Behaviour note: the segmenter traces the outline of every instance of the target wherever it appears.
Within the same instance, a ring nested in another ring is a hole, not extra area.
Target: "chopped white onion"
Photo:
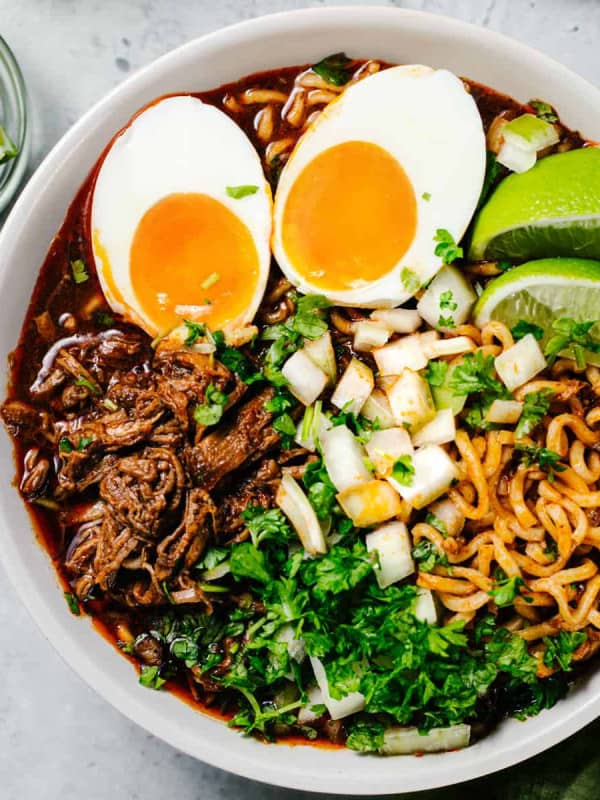
[[[454,441],[456,433],[455,417],[451,409],[444,409],[437,412],[436,416],[429,422],[413,434],[412,438],[414,446],[418,447],[429,444],[445,444]]]
[[[319,718],[320,714],[315,713],[312,709],[317,706],[324,705],[324,697],[322,692],[318,685],[313,685],[308,687],[306,692],[308,699],[308,703],[299,710],[297,719],[300,725],[310,724]]]
[[[290,521],[296,531],[305,550],[311,554],[322,554],[327,552],[327,545],[319,521],[313,508],[300,486],[289,473],[284,473],[276,497],[276,503]]]
[[[307,406],[312,405],[323,391],[327,383],[327,376],[309,357],[303,350],[299,350],[288,359],[283,366],[281,372],[288,382],[290,392],[301,402]]]
[[[437,624],[438,620],[438,613],[435,600],[432,592],[428,589],[417,587],[417,593],[414,604],[413,611],[415,617],[423,622],[433,625]]]
[[[406,369],[387,391],[387,395],[395,422],[399,425],[409,426],[411,434],[430,421],[435,417],[436,411],[429,385],[419,373]]]
[[[362,416],[371,421],[377,421],[380,428],[384,429],[394,426],[394,421],[386,394],[380,389],[376,388],[372,392],[361,411]]]
[[[372,370],[360,360],[352,358],[348,365],[331,397],[331,403],[338,408],[358,415],[374,388],[374,379]]]
[[[415,572],[415,568],[411,553],[411,540],[406,525],[401,522],[391,522],[370,533],[364,538],[368,552],[377,552],[378,562],[374,567],[376,578],[379,586],[383,589]]]
[[[465,724],[458,724],[444,728],[431,729],[425,734],[419,733],[419,729],[415,727],[391,727],[384,731],[384,740],[380,752],[386,755],[405,755],[424,752],[442,752],[460,749],[468,746],[470,739],[470,726]]]
[[[435,330],[429,330],[419,334],[422,348],[427,359],[429,360],[435,357],[432,350],[435,344],[440,338],[439,333]]]
[[[302,349],[308,355],[312,362],[324,372],[331,384],[335,383],[337,376],[337,369],[334,350],[331,338],[330,332],[326,331],[321,337],[313,340],[306,339]]]
[[[515,424],[519,419],[523,409],[523,402],[511,400],[507,400],[496,399],[492,403],[485,416],[485,421],[496,424]]]
[[[508,389],[512,391],[530,380],[546,368],[546,360],[537,341],[533,335],[529,333],[516,343],[496,357],[494,363],[496,371]]]
[[[411,439],[406,429],[402,427],[395,427],[386,429],[374,431],[365,447],[367,454],[375,469],[376,474],[380,477],[386,477],[391,471],[396,460],[404,455],[412,454],[413,450]]]
[[[439,445],[427,445],[414,452],[412,459],[414,474],[409,486],[403,485],[391,476],[387,478],[390,483],[407,502],[417,509],[423,508],[446,492],[452,483],[458,476],[458,471],[455,463]]]
[[[359,485],[370,480],[371,475],[364,462],[364,452],[360,444],[347,426],[342,425],[333,427],[321,435],[321,445],[325,466],[332,482],[339,492]]]
[[[398,496],[388,482],[381,480],[372,480],[357,486],[353,487],[337,494],[337,499],[344,512],[351,518],[356,527],[366,527],[386,521],[400,514],[402,506]]]
[[[418,303],[417,308],[423,319],[434,328],[441,329],[453,328],[464,323],[468,318],[477,297],[470,283],[461,270],[452,266],[443,266],[434,278]],[[452,323],[448,326],[442,322],[448,318]]]
[[[353,327],[354,336],[353,343],[354,349],[359,352],[366,351],[381,347],[386,344],[391,334],[390,328],[374,321],[363,320],[355,323]]]
[[[552,124],[530,113],[526,113],[508,122],[502,129],[502,135],[505,142],[527,150],[533,149],[538,152],[559,142],[560,137],[557,128]]]
[[[433,503],[428,509],[430,513],[444,523],[447,534],[451,537],[456,537],[462,532],[465,522],[465,518],[449,498],[444,498]]]
[[[281,627],[277,634],[277,640],[285,642],[287,646],[288,653],[290,658],[298,663],[302,663],[306,656],[306,646],[305,642],[302,638],[298,639],[295,638],[295,632],[292,624],[287,623]]]
[[[516,173],[522,173],[527,171],[533,167],[537,160],[537,153],[534,147],[527,148],[519,146],[513,141],[504,141],[497,155],[497,162],[508,168],[510,170]]]
[[[445,356],[461,354],[472,351],[476,349],[476,343],[469,337],[463,335],[444,339],[439,339],[431,344],[428,349],[431,358],[436,358]]]
[[[396,333],[414,333],[422,325],[422,318],[416,309],[394,308],[396,309],[379,309],[372,312],[371,319],[379,323],[384,325]]]
[[[352,692],[339,700],[332,698],[329,692],[329,688],[325,669],[321,661],[317,657],[311,656],[310,661],[312,666],[316,681],[322,693],[322,701],[325,705],[332,719],[335,720],[340,719],[362,710],[365,704],[365,696],[359,692]]]
[[[229,560],[219,563],[215,567],[206,570],[201,573],[201,579],[208,582],[218,580],[231,572]]]
[[[303,418],[298,425],[295,440],[302,447],[313,452],[320,446],[320,440],[323,433],[332,428],[332,423],[328,417],[322,413],[322,406],[321,401],[317,401],[313,406],[308,406],[305,410]]]
[[[421,344],[421,340],[419,334],[413,334],[399,339],[378,349],[372,351],[379,371],[383,376],[394,375],[399,375],[406,369],[419,370],[425,368],[427,364],[427,360]]]

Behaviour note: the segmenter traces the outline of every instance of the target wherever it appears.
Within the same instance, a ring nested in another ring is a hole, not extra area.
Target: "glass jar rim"
[[[24,176],[28,164],[30,147],[30,126],[27,95],[25,83],[21,70],[12,51],[4,39],[0,35],[0,91],[1,107],[8,109],[12,124],[9,132],[18,149],[18,155],[0,167],[0,212],[7,206],[18,188]]]

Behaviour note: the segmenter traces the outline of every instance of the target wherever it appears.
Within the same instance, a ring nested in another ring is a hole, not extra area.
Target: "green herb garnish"
[[[519,340],[528,334],[532,334],[538,342],[544,337],[544,329],[533,323],[524,320],[520,320],[517,324],[511,328],[511,332],[515,340]]]
[[[453,263],[457,259],[463,257],[463,248],[457,245],[451,233],[445,229],[437,229],[434,239],[437,244],[434,251],[435,255],[442,258],[443,263],[448,265]]]
[[[550,389],[542,389],[541,391],[528,393],[524,399],[524,406],[515,431],[515,435],[518,439],[530,435],[542,420],[544,416],[548,413],[554,392]]]
[[[65,591],[64,596],[68,606],[71,613],[76,616],[80,616],[81,612],[79,602],[77,598],[73,593]]]
[[[228,400],[228,395],[218,389],[214,384],[210,383],[206,388],[205,397],[205,402],[201,404],[197,404],[194,410],[194,419],[199,425],[206,426],[213,425],[219,422],[224,412],[224,408]]]
[[[560,318],[552,322],[552,328],[555,333],[547,343],[544,353],[550,367],[562,351],[568,349],[575,360],[578,368],[584,369],[586,365],[585,350],[595,353],[600,353],[600,340],[590,334],[590,330],[597,324],[598,320],[578,322],[571,318]]]
[[[561,458],[560,454],[546,448],[534,446],[527,446],[517,442],[515,445],[515,452],[520,456],[522,463],[526,466],[537,464],[539,468],[547,473],[550,482],[554,482],[555,478],[555,473],[565,471],[568,467],[559,463]]]
[[[73,279],[76,284],[80,284],[86,282],[89,278],[89,276],[86,265],[82,259],[76,259],[78,260],[71,261],[70,265]]]
[[[415,473],[412,457],[409,455],[404,455],[395,461],[391,473],[392,478],[397,481],[400,485],[408,487],[412,486]]]
[[[326,57],[319,62],[312,66],[312,70],[322,78],[329,83],[336,86],[342,86],[349,82],[352,75],[351,60],[343,53],[336,53]]]
[[[535,110],[537,116],[541,119],[549,123],[554,123],[558,121],[558,117],[551,105],[544,101],[540,100],[530,100],[528,105]]]
[[[253,195],[258,192],[258,185],[240,185],[238,186],[226,186],[226,192],[229,197],[235,199],[241,199]],[[203,286],[203,288],[208,288],[207,286]]]

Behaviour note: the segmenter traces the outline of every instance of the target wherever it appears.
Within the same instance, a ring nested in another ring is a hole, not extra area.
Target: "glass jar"
[[[26,89],[22,74],[14,56],[4,40],[0,35],[0,124],[17,148],[17,155],[0,166],[0,214],[10,201],[24,178],[30,154],[30,134],[27,107]]]

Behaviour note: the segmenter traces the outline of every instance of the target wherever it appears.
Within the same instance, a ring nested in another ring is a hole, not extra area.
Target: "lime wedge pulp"
[[[510,175],[501,182],[479,213],[475,221],[469,251],[470,260],[488,260],[505,259],[516,261],[558,256],[600,259],[600,148],[586,147],[579,149],[548,156],[539,160],[534,167],[523,173]]]
[[[541,341],[542,347],[553,334],[551,322],[562,317],[568,317],[580,322],[600,319],[600,261],[571,258],[554,258],[528,262],[505,273],[489,283],[477,302],[474,311],[474,321],[479,327],[491,320],[498,320],[511,328],[521,320],[532,323],[543,329],[544,335]],[[585,353],[588,363],[600,363],[599,354]]]

